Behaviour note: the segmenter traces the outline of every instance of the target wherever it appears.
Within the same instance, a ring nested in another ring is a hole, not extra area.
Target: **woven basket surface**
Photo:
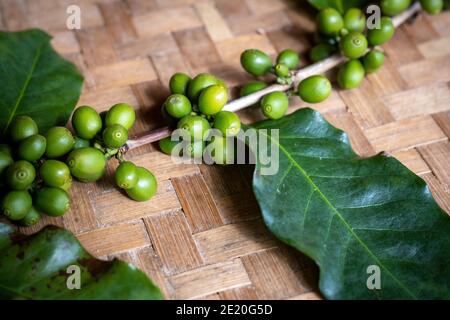
[[[318,299],[318,269],[310,259],[279,242],[265,228],[260,211],[251,190],[252,166],[216,166],[175,164],[153,144],[128,152],[127,158],[153,171],[159,182],[158,194],[150,202],[139,203],[131,201],[116,188],[111,177],[117,161],[109,161],[107,177],[95,184],[76,183],[71,191],[73,202],[71,212],[60,218],[46,218],[37,226],[23,230],[29,234],[48,224],[60,225],[73,231],[84,246],[95,256],[108,259],[116,257],[130,261],[149,275],[170,299]],[[44,29],[54,37],[52,42],[57,51],[78,66],[85,76],[85,84],[79,105],[90,105],[101,111],[118,102],[128,102],[137,108],[138,120],[131,134],[137,135],[162,125],[160,107],[168,92],[168,80],[174,72],[182,71],[192,75],[202,72],[211,72],[226,81],[235,97],[240,85],[251,79],[239,66],[239,55],[245,48],[260,48],[274,57],[279,51],[289,47],[301,52],[303,65],[308,64],[307,53],[313,43],[314,11],[302,1],[266,0],[0,0],[0,29],[12,31],[35,27]],[[341,92],[337,87],[326,102],[312,106],[334,125],[346,131],[356,152],[366,157],[384,151],[394,156],[426,181],[440,206],[450,213],[450,11],[435,16],[420,15],[412,22],[398,29],[394,39],[384,46],[388,58],[381,71],[368,77],[359,89]],[[81,30],[67,30],[67,7],[73,3],[81,8]],[[252,122],[262,118],[258,110],[241,112],[242,120]],[[292,98],[291,111],[307,106],[297,98]]]

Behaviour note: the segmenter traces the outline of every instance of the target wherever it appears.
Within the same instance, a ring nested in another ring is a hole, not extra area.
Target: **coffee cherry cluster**
[[[123,160],[123,154],[119,148],[125,144],[128,138],[128,130],[134,125],[135,115],[133,108],[126,104],[118,104],[100,116],[93,108],[86,106],[76,109],[72,117],[72,126],[76,135],[66,128],[58,126],[51,128],[44,134],[39,134],[36,122],[30,116],[16,116],[8,127],[7,144],[0,144],[0,175],[1,211],[4,216],[25,226],[36,224],[40,219],[42,213],[52,216],[61,216],[69,210],[71,200],[68,192],[72,185],[72,177],[83,182],[93,182],[99,180],[105,172],[107,160],[113,156],[119,159],[120,164],[115,173],[115,179],[118,186],[124,189],[130,198],[139,201],[147,200],[155,194],[157,186],[156,179],[147,169],[136,166],[130,162]]]
[[[193,78],[183,73],[176,73],[171,78],[169,84],[171,95],[167,98],[162,107],[162,112],[169,121],[175,125],[179,129],[183,129],[189,139],[187,146],[178,152],[173,150],[181,141],[172,141],[171,137],[160,140],[159,143],[160,149],[165,153],[171,155],[175,152],[177,156],[196,158],[202,158],[204,155],[204,150],[207,145],[212,144],[215,150],[212,156],[214,162],[220,164],[225,164],[227,157],[227,139],[236,136],[240,130],[241,126],[241,122],[238,115],[233,112],[222,110],[228,101],[229,97],[229,92],[225,83],[221,80],[210,74],[204,73],[199,74]],[[211,129],[216,129],[222,134],[219,136],[211,136]]]
[[[266,53],[257,49],[249,49],[242,52],[240,59],[242,67],[250,74],[256,77],[272,74],[276,77],[278,83],[283,84],[292,84],[292,71],[298,67],[300,60],[298,53],[291,49],[287,49],[279,53],[274,64]],[[272,119],[278,119],[282,117],[286,114],[289,104],[288,96],[285,92],[279,91],[267,94],[261,101],[261,110],[266,117]],[[265,88],[268,85],[262,81],[252,81],[241,88],[240,95],[245,96]]]
[[[316,17],[317,31],[316,37],[317,43],[309,52],[309,57],[312,62],[318,62],[325,59],[338,52],[339,52],[349,60],[339,67],[337,82],[342,89],[350,89],[357,88],[362,82],[367,74],[374,73],[382,67],[385,57],[383,52],[378,46],[382,45],[393,37],[395,30],[391,17],[408,9],[411,4],[411,0],[382,0],[380,4],[384,16],[381,17],[379,28],[366,29],[366,16],[360,8],[351,8],[343,15],[335,9],[330,7],[320,10]],[[272,92],[263,97],[260,102],[262,112],[268,119],[278,119],[284,116],[288,108],[288,95],[297,95],[304,101],[308,103],[320,103],[329,97],[332,89],[330,81],[322,75],[314,75],[300,81],[295,91],[281,92]],[[298,54],[289,48],[279,54],[274,65],[267,54],[257,49],[248,49],[241,54],[241,65],[247,72],[256,77],[272,74],[277,77],[277,82],[283,84],[292,84],[293,71],[298,65],[300,60]],[[421,0],[420,2],[424,10],[431,14],[439,13],[444,7],[444,0]],[[267,84],[262,81],[252,81],[244,86],[241,90],[241,97],[266,88]]]
[[[72,184],[72,179],[69,167],[62,161],[58,160],[72,150],[74,143],[74,139],[70,131],[64,127],[54,127],[48,130],[45,135],[39,134],[37,123],[29,116],[16,116],[10,124],[8,134],[8,144],[2,144],[0,148],[0,167],[1,213],[12,221],[17,221],[21,224],[27,226],[37,223],[41,217],[41,213],[45,213],[51,216],[61,216],[70,208],[70,198],[68,192]]]
[[[298,84],[297,93],[290,92],[286,93],[281,91],[272,92],[263,97],[260,103],[262,113],[269,119],[280,119],[286,114],[289,104],[288,95],[298,94],[300,98],[309,103],[317,103],[326,99],[331,93],[331,84],[327,78],[319,75],[316,75],[303,80]],[[268,55],[260,50],[256,49],[250,49],[244,51],[241,55],[241,64],[246,71],[254,76],[263,76],[271,74],[277,77],[277,82],[281,84],[292,84],[292,79],[293,71],[299,66],[300,60],[298,53],[291,49],[286,49],[278,54],[275,66]],[[253,81],[243,86],[240,93],[242,97],[266,88],[267,84],[261,81]]]
[[[157,181],[153,174],[145,168],[137,166],[131,162],[124,160],[121,148],[125,145],[128,139],[128,131],[134,126],[136,115],[134,109],[129,105],[125,103],[120,103],[112,106],[109,110],[98,114],[94,108],[87,106],[83,106],[76,109],[72,117],[72,126],[77,136],[76,150],[72,151],[67,158],[67,163],[73,176],[79,180],[85,182],[91,182],[96,181],[102,177],[105,171],[106,163],[109,158],[114,157],[120,162],[115,172],[115,181],[117,186],[125,191],[130,198],[136,201],[145,201],[151,198],[157,192]]]

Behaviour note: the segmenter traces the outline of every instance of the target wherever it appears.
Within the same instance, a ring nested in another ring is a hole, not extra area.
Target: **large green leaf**
[[[343,13],[350,8],[356,7],[360,7],[361,8],[368,4],[369,3],[375,1],[365,0],[308,0],[308,2],[316,8],[318,9],[322,9],[328,7],[332,7],[338,10]]]
[[[43,132],[54,125],[65,125],[80,95],[83,78],[75,66],[58,55],[52,48],[50,42],[50,36],[41,30],[29,30],[20,32],[0,32],[0,130],[0,135],[4,135],[13,118],[18,115],[28,115],[34,118]]]
[[[133,266],[120,260],[106,261],[97,260],[84,250],[75,237],[68,231],[54,227],[47,227],[38,233],[27,237],[17,233],[13,227],[0,222],[0,299],[15,299],[19,298],[30,299],[162,299],[162,295],[158,288],[139,270]],[[70,265],[79,267],[81,278],[81,288],[69,290],[67,286],[68,277],[72,275],[73,271],[67,272]]]
[[[322,118],[320,114],[310,109],[302,109],[278,121],[265,121],[252,125],[264,134],[260,129],[280,128],[278,141],[268,132],[273,147],[279,147],[279,172],[274,175],[261,175],[261,164],[257,164],[254,175],[253,187],[267,225],[278,238],[313,258],[320,268],[320,289],[327,299],[393,299],[397,298],[420,299],[450,298],[450,217],[437,205],[424,181],[410,171],[394,158],[380,155],[364,159],[356,155],[351,148],[346,134],[332,126]],[[366,284],[369,277],[367,267],[377,265],[381,273],[381,290],[369,290]]]

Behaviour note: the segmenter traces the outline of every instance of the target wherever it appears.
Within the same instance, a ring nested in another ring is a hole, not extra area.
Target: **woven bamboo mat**
[[[243,166],[224,167],[174,164],[154,146],[146,146],[127,154],[131,160],[152,170],[159,179],[159,191],[155,198],[145,203],[132,202],[120,193],[112,184],[111,173],[117,162],[109,163],[109,176],[96,184],[76,184],[72,190],[73,203],[71,212],[59,219],[46,219],[38,227],[26,230],[32,232],[49,223],[63,226],[73,231],[88,250],[98,257],[106,258],[119,257],[135,264],[153,278],[168,298],[243,299],[320,299],[317,287],[318,271],[312,261],[280,243],[264,227],[257,204],[251,192],[251,167]],[[253,47],[262,49],[272,55],[288,46],[305,55],[312,42],[311,32],[315,29],[312,13],[302,1],[264,0],[218,0],[212,1],[176,0],[0,0],[1,15],[0,28],[10,30],[39,27],[54,35],[53,43],[58,52],[78,65],[85,76],[85,85],[80,104],[92,105],[100,111],[115,103],[125,101],[137,107],[139,119],[132,133],[137,134],[159,126],[161,122],[159,111],[161,103],[168,93],[167,84],[169,78],[175,71],[183,71],[193,75],[200,72],[213,72],[235,89],[250,78],[239,67],[239,55],[243,49]],[[379,73],[370,76],[359,89],[344,92],[336,89],[326,102],[315,106],[330,122],[349,133],[354,150],[367,157],[383,150],[395,156],[427,182],[440,205],[450,213],[450,50],[450,11],[437,16],[420,16],[412,23],[398,29],[395,38],[385,48],[388,56],[387,63]],[[81,7],[82,30],[72,31],[66,30],[67,6],[75,3]],[[255,110],[241,113],[245,121],[255,121],[261,117]],[[292,110],[306,106],[295,98],[291,106]]]

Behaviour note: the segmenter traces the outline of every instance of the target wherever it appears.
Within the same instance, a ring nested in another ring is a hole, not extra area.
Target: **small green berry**
[[[289,69],[286,65],[282,64],[277,64],[275,67],[275,72],[278,77],[285,78],[289,76]]]
[[[17,151],[17,154],[20,159],[32,162],[39,160],[44,154],[46,150],[46,138],[41,135],[37,134],[26,138],[20,141]]]
[[[441,12],[444,6],[444,1],[442,0],[420,0],[421,5],[424,10],[428,13],[433,15]]]
[[[367,39],[362,33],[358,32],[351,32],[341,39],[340,44],[340,48],[343,55],[350,59],[356,59],[362,57],[366,52],[368,45]]]
[[[300,59],[298,53],[291,49],[286,49],[284,50],[278,54],[277,59],[277,64],[282,64],[286,66],[289,70],[293,70],[297,68],[300,62]]]
[[[380,21],[380,28],[378,29],[370,29],[367,34],[367,39],[370,46],[374,46],[381,45],[385,43],[390,40],[393,36],[395,31],[395,28],[392,22],[392,19],[388,17],[382,17]]]
[[[190,135],[191,139],[197,141],[201,140],[205,140],[209,133],[210,128],[211,128],[209,123],[204,117],[195,115],[187,115],[181,119],[178,123],[177,127],[180,129],[184,129]]]
[[[309,103],[319,103],[323,101],[329,97],[331,93],[331,84],[329,80],[325,77],[320,75],[316,75],[305,79],[301,81],[298,87],[298,93],[302,100]]]
[[[289,101],[287,95],[283,92],[279,91],[275,91],[264,96],[261,102],[261,108],[263,113],[267,118],[272,119],[279,119],[283,117],[286,113],[289,105]]]
[[[387,16],[394,16],[399,14],[408,8],[411,4],[411,0],[381,0],[380,5],[383,14]]]
[[[118,124],[115,125],[107,126],[103,132],[103,141],[108,148],[112,148],[113,149],[122,147],[127,141],[128,139],[128,130],[124,127]]]
[[[355,59],[347,62],[341,66],[339,70],[337,79],[340,86],[344,89],[352,89],[358,87],[364,79],[365,73],[364,67],[359,60]]]
[[[319,30],[322,34],[332,36],[337,35],[340,30],[344,27],[344,21],[342,16],[336,9],[328,7],[328,8],[323,9],[318,13],[316,21],[317,21],[317,25]]]
[[[260,50],[256,49],[248,49],[243,52],[240,59],[242,67],[249,73],[255,76],[261,76],[265,75],[269,73],[272,67],[272,62],[269,56],[265,53]]]
[[[374,73],[375,72],[383,65],[384,61],[384,53],[379,50],[375,49],[365,55],[362,59],[362,61],[366,74]]]
[[[132,199],[136,201],[147,201],[156,194],[157,190],[157,181],[154,175],[150,171],[145,168],[141,167],[137,167],[136,169],[138,180],[135,186],[131,188],[125,190],[128,196]]]
[[[191,78],[187,75],[183,73],[175,73],[170,79],[169,84],[170,90],[172,94],[179,94],[186,95],[189,84],[191,80]]]
[[[192,111],[192,106],[188,98],[185,96],[181,94],[172,94],[172,95],[168,97],[164,104],[165,108],[167,112],[170,116],[178,119],[183,117],[191,113]]]
[[[366,17],[363,11],[358,8],[351,8],[345,13],[344,18],[344,28],[350,32],[362,32],[365,30],[366,24]]]
[[[196,103],[202,91],[206,88],[213,85],[219,84],[219,83],[218,79],[214,76],[210,74],[206,73],[203,73],[199,74],[190,81],[188,87],[188,96],[192,103]]]
[[[74,113],[72,117],[72,126],[78,136],[84,139],[88,140],[92,139],[101,131],[102,127],[102,120],[100,116],[96,110],[89,106],[82,106],[77,108]]]
[[[202,91],[199,97],[198,102],[198,106],[201,113],[205,115],[213,115],[217,113],[224,107],[228,100],[228,93],[227,89],[221,85],[212,85]]]
[[[27,116],[16,116],[13,120],[9,128],[9,133],[10,137],[13,142],[18,142],[30,136],[38,134],[38,127],[35,121],[31,117]]]
[[[75,143],[74,139],[71,132],[65,127],[53,127],[47,131],[45,136],[46,140],[46,150],[45,154],[47,158],[58,158],[66,154],[71,151]]]
[[[136,116],[134,108],[128,104],[124,103],[120,103],[111,107],[107,112],[105,116],[105,126],[110,126],[118,124],[129,130],[133,127],[135,120]]]
[[[116,185],[120,188],[124,189],[128,189],[132,188],[136,185],[138,180],[137,167],[132,162],[128,161],[124,161],[120,163],[115,172],[115,179]]]
[[[224,137],[225,136],[233,136],[237,135],[241,127],[241,122],[239,117],[236,113],[228,111],[221,111],[215,116],[213,128],[220,130]]]
[[[11,189],[18,190],[25,190],[29,188],[35,179],[36,175],[36,171],[33,165],[27,161],[23,160],[20,160],[15,162],[8,167],[6,171],[6,181],[8,185]]]

